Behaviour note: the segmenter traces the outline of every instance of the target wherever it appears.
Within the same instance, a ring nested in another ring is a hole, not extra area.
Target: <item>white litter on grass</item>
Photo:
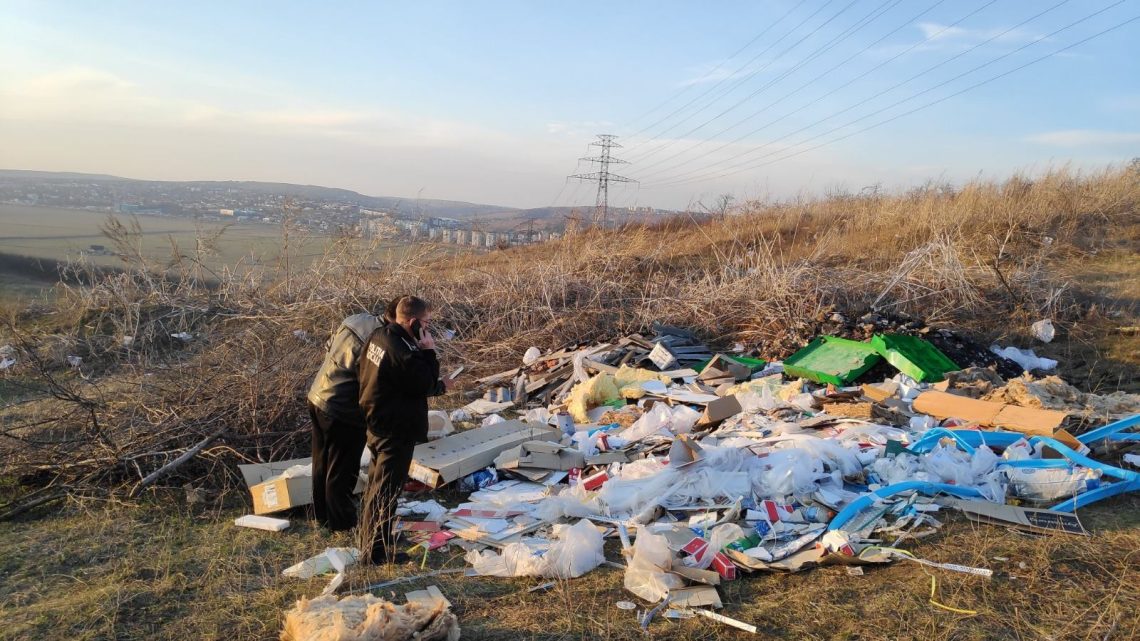
[[[604,541],[601,532],[589,520],[583,519],[572,525],[554,525],[553,541],[530,538],[505,546],[501,552],[472,550],[465,557],[479,575],[504,577],[527,576],[538,576],[563,579],[579,577],[597,567],[605,561],[603,550]]]
[[[5,358],[0,359],[0,371],[6,370],[15,365],[17,362],[15,358],[3,357]]]
[[[359,549],[338,547],[340,548],[328,548],[322,553],[287,568],[281,574],[289,578],[307,579],[330,572],[335,571],[335,575],[330,582],[322,592],[322,596],[333,593],[343,582],[345,568],[354,564],[359,560],[360,554]]]
[[[185,332],[179,332],[170,334],[171,337],[184,342],[188,342],[193,339],[193,335],[189,333]]]
[[[274,532],[279,532],[288,528],[290,523],[287,519],[283,519],[257,515],[245,515],[234,520],[235,526],[262,530]]]
[[[1023,350],[1011,346],[1002,348],[995,345],[990,348],[991,352],[999,356],[1015,362],[1022,367],[1024,371],[1043,370],[1052,370],[1057,366],[1058,361],[1037,356],[1033,350]]]
[[[522,360],[524,365],[528,366],[537,361],[542,355],[542,351],[537,347],[531,346],[533,347],[528,348],[524,354]]]
[[[1043,319],[1032,324],[1031,329],[1034,336],[1039,340],[1045,343],[1049,343],[1055,338],[1055,329],[1050,319]]]
[[[495,424],[505,422],[504,418],[498,414],[491,414],[483,419],[481,423],[481,427],[488,427]]]
[[[83,359],[76,355],[70,355],[66,357],[68,365],[73,368],[78,368],[82,365]]]

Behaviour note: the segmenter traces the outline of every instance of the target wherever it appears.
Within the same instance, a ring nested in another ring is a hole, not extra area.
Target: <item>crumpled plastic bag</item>
[[[509,543],[501,552],[472,550],[464,557],[479,575],[507,577],[532,576],[567,579],[579,577],[600,565],[604,560],[602,535],[589,520],[583,519],[572,525],[557,525],[554,530],[555,541],[550,542],[534,541],[533,546],[523,542]]]
[[[538,361],[542,354],[541,350],[537,347],[532,346],[527,349],[522,358],[522,361],[524,365],[528,366]]]
[[[657,403],[628,428],[620,432],[618,436],[628,442],[637,441],[666,430],[674,434],[682,434],[690,432],[700,418],[701,414],[695,410],[685,405],[678,405],[671,408],[664,403]]]
[[[1024,350],[1010,346],[1003,348],[993,345],[990,349],[991,352],[999,356],[1015,362],[1022,367],[1024,371],[1043,370],[1052,370],[1057,366],[1058,361],[1037,356],[1033,350]]]
[[[487,427],[499,423],[507,421],[501,415],[497,414],[491,414],[483,419],[481,422],[481,427]]]
[[[679,576],[668,573],[667,570],[672,567],[673,555],[664,536],[651,533],[643,529],[639,531],[633,547],[633,555],[626,569],[623,584],[625,588],[635,595],[647,601],[657,602],[666,598],[670,589],[684,587],[684,582]]]

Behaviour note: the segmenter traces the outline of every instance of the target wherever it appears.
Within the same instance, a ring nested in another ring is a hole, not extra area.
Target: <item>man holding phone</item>
[[[365,560],[375,564],[406,561],[407,554],[396,551],[393,524],[397,500],[406,481],[415,444],[428,440],[427,397],[445,394],[450,382],[440,377],[440,367],[435,351],[435,342],[430,330],[431,306],[427,301],[414,296],[404,296],[397,302],[395,322],[376,328],[368,341],[363,358],[359,359],[360,404],[367,427],[367,444],[372,454],[360,528],[360,547]]]
[[[382,324],[395,322],[396,306],[401,296],[391,300],[381,319],[369,313],[356,314],[345,319],[326,344],[326,354],[309,390],[307,397],[312,427],[312,484],[314,513],[319,524],[333,531],[349,530],[357,525],[357,511],[352,494],[358,478],[361,458],[366,442],[365,420],[359,406],[358,363],[371,334]]]

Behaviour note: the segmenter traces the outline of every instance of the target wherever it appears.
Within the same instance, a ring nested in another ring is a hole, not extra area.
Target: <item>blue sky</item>
[[[875,184],[900,188],[933,178],[954,180],[1037,171],[1063,164],[1090,169],[1140,155],[1140,20],[1008,75],[862,133],[855,131],[952,94],[1140,15],[1140,1],[1056,0],[758,0],[750,2],[534,2],[303,3],[299,2],[0,2],[0,167],[97,172],[152,179],[257,179],[346,187],[370,194],[458,199],[525,207],[593,203],[592,185],[566,184],[565,175],[591,169],[575,162],[596,133],[616,133],[631,164],[616,169],[642,183],[613,189],[613,203],[679,207],[729,193],[739,197],[781,197]]]

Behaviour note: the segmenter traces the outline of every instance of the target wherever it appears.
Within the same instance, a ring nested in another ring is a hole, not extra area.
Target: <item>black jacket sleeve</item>
[[[399,354],[393,354],[400,370],[397,375],[406,393],[415,396],[431,396],[438,395],[442,384],[439,378],[439,364],[434,350],[399,350]]]

